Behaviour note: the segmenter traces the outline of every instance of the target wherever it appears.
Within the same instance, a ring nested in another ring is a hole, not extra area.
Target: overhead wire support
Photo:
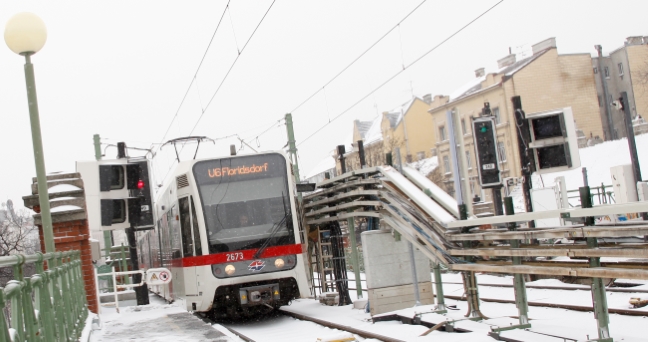
[[[401,70],[397,72],[386,80],[343,111],[327,123],[326,123],[304,139],[297,145],[300,146],[331,123],[348,112],[374,93],[383,87],[406,70],[434,51],[482,17],[504,1],[505,0],[501,0],[486,10],[449,36],[432,48],[414,60],[414,61],[407,65]]]
[[[232,28],[233,35],[238,54],[240,55],[241,51],[238,46],[238,41],[236,37],[235,30],[231,14],[231,10],[228,5],[227,10],[228,14],[230,19],[230,21]]]

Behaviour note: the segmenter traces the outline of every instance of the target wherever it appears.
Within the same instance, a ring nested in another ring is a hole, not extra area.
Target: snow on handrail
[[[382,166],[377,168],[385,178],[386,178],[402,191],[431,217],[442,226],[447,227],[447,224],[457,220],[446,209],[426,195],[425,193],[392,167],[386,166]]]
[[[447,211],[458,219],[460,218],[457,201],[430,180],[414,169],[409,167],[403,167],[403,173],[407,179],[408,179],[439,204],[444,207]]]

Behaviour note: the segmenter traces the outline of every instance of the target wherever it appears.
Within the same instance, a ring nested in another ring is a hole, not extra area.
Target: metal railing
[[[43,254],[39,253],[32,255],[16,255],[0,257],[0,267],[13,267],[14,280],[10,280],[4,288],[0,288],[0,342],[39,341],[70,341],[79,339],[83,330],[88,313],[79,251],[69,251]],[[33,262],[37,273],[30,277],[23,277],[23,265]],[[48,270],[44,270],[44,261],[48,261]]]
[[[614,193],[612,185],[604,185],[602,182],[600,186],[590,187],[591,196],[593,205],[609,204],[613,204],[617,202],[615,202]],[[579,190],[577,189],[575,190],[568,190],[568,200],[570,207],[580,207],[580,199]]]

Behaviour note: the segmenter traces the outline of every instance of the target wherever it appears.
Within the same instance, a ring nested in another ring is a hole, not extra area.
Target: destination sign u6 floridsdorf
[[[221,168],[213,168],[207,169],[208,174],[210,178],[214,178],[228,176],[244,175],[248,174],[263,173],[268,172],[268,162],[260,165],[253,164],[248,166],[243,165],[236,167],[230,167],[226,166]]]

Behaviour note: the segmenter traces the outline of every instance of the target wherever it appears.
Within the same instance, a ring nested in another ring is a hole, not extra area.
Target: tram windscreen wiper
[[[291,216],[291,212],[286,208],[285,197],[282,191],[282,199],[284,210],[284,215],[279,221],[275,223],[271,229],[269,237],[267,238],[252,258],[257,259],[268,246],[273,237],[277,234],[283,225],[285,224],[288,217]]]

